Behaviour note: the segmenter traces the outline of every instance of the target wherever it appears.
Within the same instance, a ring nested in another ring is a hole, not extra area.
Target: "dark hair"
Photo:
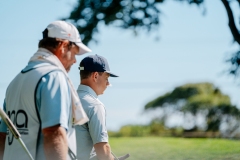
[[[39,41],[38,47],[41,48],[39,47],[44,48],[50,48],[55,49],[59,44],[60,42],[61,44],[61,41],[56,39],[57,38],[43,38],[43,39]],[[72,46],[77,45],[73,42],[69,41],[68,48],[69,50]]]
[[[55,48],[59,45],[60,41],[56,40],[56,38],[43,38],[43,39],[39,41],[38,47],[47,48]]]
[[[80,74],[81,80],[84,79],[88,79],[86,78],[90,77],[90,75],[94,72],[88,71],[80,70]]]

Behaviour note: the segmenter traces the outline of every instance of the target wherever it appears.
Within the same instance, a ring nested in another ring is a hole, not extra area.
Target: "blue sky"
[[[94,52],[87,54],[98,54],[107,58],[112,72],[120,76],[119,78],[109,78],[113,86],[108,88],[105,93],[99,97],[105,105],[107,110],[107,121],[108,129],[115,130],[126,124],[143,124],[149,122],[151,116],[144,114],[143,108],[146,103],[155,98],[173,89],[178,86],[186,83],[205,82],[212,82],[226,94],[230,96],[233,104],[240,106],[240,86],[238,86],[235,79],[222,73],[228,69],[228,65],[224,62],[231,51],[237,50],[239,46],[232,43],[232,36],[227,24],[228,21],[225,9],[220,0],[207,0],[205,4],[207,11],[205,16],[202,15],[203,7],[190,6],[185,3],[181,3],[170,1],[160,6],[162,13],[160,30],[150,33],[141,33],[136,38],[131,30],[123,30],[112,27],[100,26],[100,32],[97,36],[99,43],[97,44],[92,43],[88,45]],[[2,105],[7,86],[15,76],[27,63],[29,59],[37,49],[37,45],[42,36],[42,32],[50,22],[69,15],[75,0],[51,0],[33,1],[29,0],[19,1],[10,1],[0,1],[0,22],[1,20],[0,39],[1,56],[0,71],[1,76],[0,83],[0,102]],[[72,80],[75,87],[79,84],[78,64],[86,55],[77,57],[77,63],[73,65],[69,75]],[[239,6],[236,3],[232,5],[235,15],[240,16]],[[160,37],[159,41],[155,41],[156,36]]]

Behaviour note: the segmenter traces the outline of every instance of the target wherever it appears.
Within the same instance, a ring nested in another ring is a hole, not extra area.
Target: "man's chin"
[[[66,70],[67,74],[70,70],[70,68],[67,68]]]

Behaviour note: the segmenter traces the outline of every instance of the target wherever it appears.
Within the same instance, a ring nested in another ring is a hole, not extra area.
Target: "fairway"
[[[217,139],[197,139],[175,138],[153,137],[140,137],[136,138],[132,137],[126,138],[110,138],[110,144],[113,151],[118,157],[127,153],[130,153],[130,157],[129,160],[240,160],[240,141],[235,140]]]

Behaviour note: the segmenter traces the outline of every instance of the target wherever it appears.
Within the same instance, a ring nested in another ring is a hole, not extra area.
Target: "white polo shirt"
[[[88,86],[84,85],[79,85],[77,91],[82,104],[83,108],[87,115],[89,119],[89,122],[85,123],[86,124],[80,126],[76,126],[76,130],[77,148],[77,158],[82,160],[86,160],[90,158],[90,153],[92,157],[96,154],[94,150],[92,151],[93,147],[96,143],[103,142],[108,142],[108,135],[106,125],[106,112],[105,108],[103,104],[98,98],[96,94],[93,89]]]

